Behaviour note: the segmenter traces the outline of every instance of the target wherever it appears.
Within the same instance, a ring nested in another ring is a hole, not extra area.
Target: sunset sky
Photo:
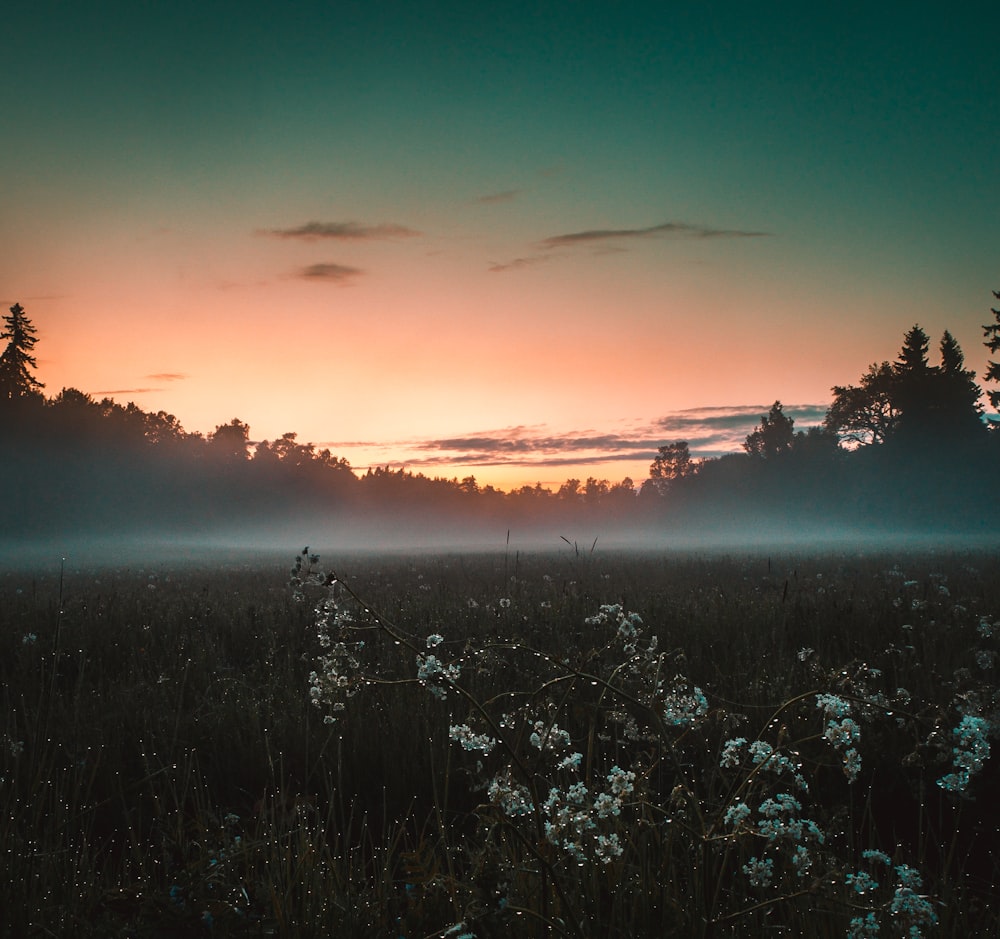
[[[658,445],[686,438],[697,455],[733,450],[776,398],[802,429],[821,420],[833,385],[856,381],[872,361],[896,358],[905,330],[919,322],[936,342],[949,328],[981,375],[986,361],[981,329],[1000,286],[1000,83],[996,3],[650,3],[196,2],[13,2],[4,5],[5,59],[0,90],[0,302],[23,304],[38,330],[38,377],[52,396],[65,386],[176,415],[187,430],[206,432],[239,416],[258,440],[291,431],[348,459],[356,469],[386,463],[498,485],[558,484],[570,476],[643,479]]]

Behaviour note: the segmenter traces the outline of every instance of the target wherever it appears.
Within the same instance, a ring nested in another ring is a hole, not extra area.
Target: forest
[[[468,478],[433,478],[403,468],[375,467],[357,474],[347,461],[288,432],[275,440],[252,441],[250,425],[236,417],[207,434],[186,431],[175,416],[65,388],[49,397],[35,373],[36,328],[20,303],[2,318],[0,366],[0,484],[17,499],[6,499],[4,532],[11,539],[65,533],[125,534],[153,530],[189,536],[246,528],[295,530],[303,519],[348,527],[364,523],[368,530],[410,524],[420,529],[538,531],[576,523],[588,536],[616,530],[737,532],[743,530],[989,533],[994,525],[988,507],[996,491],[1000,433],[985,412],[984,397],[994,409],[1000,404],[1000,390],[983,392],[954,337],[946,330],[937,347],[918,324],[906,331],[896,359],[874,362],[854,384],[834,386],[824,424],[798,431],[777,399],[737,452],[698,460],[684,440],[664,440],[652,460],[646,480],[568,479],[555,490],[538,485],[504,491]],[[992,354],[1000,351],[1000,312],[992,310],[994,322],[983,327],[985,345]],[[983,381],[1000,388],[1000,364],[991,361]]]

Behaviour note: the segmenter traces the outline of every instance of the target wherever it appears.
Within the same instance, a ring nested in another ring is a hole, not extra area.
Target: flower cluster
[[[861,757],[856,745],[860,740],[860,727],[850,716],[853,707],[850,702],[836,695],[824,693],[816,695],[816,707],[823,711],[826,722],[823,734],[824,738],[840,753],[843,760],[843,769],[848,781],[853,783],[857,778],[861,768]]]
[[[737,737],[729,740],[724,744],[719,764],[723,768],[734,768],[740,766],[743,760],[745,751],[750,758],[752,765],[779,777],[789,775],[797,788],[803,791],[808,790],[808,785],[797,764],[792,761],[790,757],[776,749],[764,740],[756,740],[749,744],[745,737]]]
[[[533,731],[529,737],[529,744],[539,750],[549,752],[557,752],[566,748],[572,743],[569,734],[555,723],[548,723],[542,720],[536,720],[533,725]]]
[[[512,768],[507,766],[493,778],[488,787],[488,795],[491,803],[498,806],[507,817],[516,817],[530,815],[536,810],[528,789],[523,785],[515,781]]]
[[[320,643],[326,650],[317,661],[317,668],[311,671],[308,679],[311,704],[327,711],[323,721],[330,724],[336,719],[334,715],[346,709],[345,699],[356,694],[360,687],[360,662],[358,657],[365,646],[363,641],[332,641],[327,632],[320,632]]]
[[[637,613],[626,611],[621,604],[602,604],[597,613],[585,619],[585,623],[589,625],[600,625],[611,624],[617,627],[616,638],[622,642],[625,653],[630,655],[635,653],[637,640],[643,631],[643,621]]]
[[[708,702],[702,690],[697,686],[693,686],[691,690],[687,691],[683,683],[677,683],[674,688],[663,697],[663,711],[665,720],[668,725],[679,727],[689,727],[695,724],[709,712]]]
[[[436,697],[442,700],[446,699],[448,687],[460,678],[460,666],[456,663],[443,664],[435,655],[425,655],[417,654],[416,659],[418,667],[417,679],[423,685]]]
[[[921,876],[915,869],[905,864],[893,865],[889,857],[881,851],[869,850],[862,853],[862,858],[873,864],[878,864],[895,874],[892,897],[879,904],[879,908],[890,915],[894,930],[904,931],[908,939],[923,939],[924,930],[938,923],[938,917],[930,900],[919,892],[923,885]],[[866,915],[853,918],[848,928],[847,939],[870,939],[879,935],[881,925],[875,911],[870,911]],[[878,891],[880,884],[870,872],[862,870],[846,875],[845,882],[859,895],[869,895]]]
[[[590,856],[604,864],[608,864],[622,855],[624,849],[617,832],[606,830],[606,823],[620,815],[625,799],[634,789],[635,773],[614,766],[608,774],[605,787],[594,795],[584,782],[576,782],[564,789],[553,786],[542,806],[546,819],[544,826],[547,839],[553,844],[561,847],[578,862],[582,863]]]
[[[981,770],[990,753],[990,745],[987,736],[989,724],[984,718],[966,714],[951,734],[957,742],[953,749],[953,764],[956,772],[948,774],[937,780],[937,785],[948,791],[961,793],[966,790],[973,775]]]
[[[497,743],[497,739],[485,734],[476,734],[468,724],[450,725],[449,736],[451,740],[459,744],[467,751],[480,751],[486,754],[490,753]]]

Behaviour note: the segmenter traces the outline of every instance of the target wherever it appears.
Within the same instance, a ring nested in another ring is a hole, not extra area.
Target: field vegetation
[[[763,935],[953,937],[998,933],[997,771],[989,752],[1000,720],[996,684],[1000,610],[1000,563],[994,553],[642,554],[563,544],[560,552],[430,555],[240,558],[95,567],[72,561],[0,573],[3,722],[0,726],[0,916],[4,936],[443,936],[690,937]]]

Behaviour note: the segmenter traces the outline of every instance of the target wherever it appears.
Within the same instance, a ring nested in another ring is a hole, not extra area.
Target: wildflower
[[[850,922],[847,934],[847,939],[873,939],[878,936],[880,929],[878,922],[873,912],[869,912],[865,917],[855,917]]]
[[[877,889],[879,885],[869,874],[863,871],[861,871],[847,875],[845,879],[846,884],[853,887],[856,893],[863,895],[869,891]]]
[[[724,819],[727,824],[733,827],[737,827],[749,817],[751,810],[749,806],[742,802],[736,802],[727,809]]]
[[[444,641],[444,637],[439,634],[435,633],[428,636],[426,640],[427,648],[430,649],[435,648]]]
[[[763,860],[753,856],[742,868],[743,871],[748,877],[752,886],[757,887],[769,887],[773,878],[773,859],[767,858]]]
[[[833,720],[828,721],[823,735],[836,749],[841,750],[860,739],[860,729],[855,721],[848,717],[838,722]]]
[[[719,764],[721,768],[730,768],[738,766],[741,762],[740,749],[747,743],[747,739],[742,737],[728,739],[724,745]]]
[[[803,791],[808,790],[808,784],[798,768],[787,755],[781,753],[765,741],[757,740],[749,745],[749,752],[754,766],[760,766],[778,776],[789,774],[797,787]],[[735,748],[730,752],[728,742],[724,750],[723,757],[732,760],[735,756]],[[741,741],[745,742],[744,738],[737,738],[729,743],[737,744]],[[734,763],[726,763],[721,765],[737,765]]]
[[[816,694],[816,706],[824,711],[825,716],[830,719],[842,718],[851,713],[851,703],[838,696],[828,693]]]
[[[791,860],[797,876],[801,878],[805,876],[812,865],[813,861],[808,849],[803,844],[796,847]]]
[[[870,849],[862,852],[862,858],[868,860],[877,861],[887,866],[891,865],[891,859],[883,852],[878,850]]]
[[[620,815],[621,809],[621,802],[609,793],[601,792],[594,801],[594,808],[599,818],[604,819],[612,816],[616,816]]]
[[[761,803],[757,811],[761,817],[757,825],[759,834],[772,842],[779,840],[798,842],[805,840],[811,840],[821,844],[825,842],[825,836],[813,820],[799,817],[801,806],[797,799],[787,793],[779,793]]]
[[[860,755],[856,749],[850,748],[844,754],[843,768],[849,782],[853,783],[857,779],[861,769],[861,759]]]
[[[621,856],[623,852],[623,848],[616,833],[611,833],[607,835],[598,835],[596,851],[597,857],[605,864],[609,864],[616,858]]]
[[[484,734],[477,734],[466,724],[449,726],[449,736],[451,740],[462,745],[465,750],[470,751],[478,750],[488,754],[497,743],[496,739]]]
[[[633,792],[634,785],[635,773],[632,771],[626,771],[615,765],[609,772],[608,779],[613,794],[619,796]]]
[[[971,715],[964,715],[959,725],[951,732],[958,744],[953,749],[953,764],[956,771],[937,780],[937,785],[945,790],[955,792],[964,792],[974,774],[981,770],[985,761],[990,756],[990,745],[986,735],[989,728],[987,721],[983,718]]]
[[[499,806],[507,817],[515,817],[531,814],[534,810],[534,805],[526,788],[513,780],[510,767],[506,767],[505,770],[495,776],[488,787],[488,795],[491,802]]]
[[[910,935],[916,939],[921,936],[920,927],[934,925],[938,918],[930,902],[926,897],[916,894],[914,890],[908,887],[900,886],[895,892],[890,908],[890,914],[901,917],[911,922]]]
[[[691,726],[708,712],[708,702],[700,687],[694,686],[691,693],[687,694],[675,689],[664,698],[664,716],[667,723],[674,726]]]
[[[557,764],[557,769],[563,769],[578,770],[582,761],[582,753],[578,752],[573,752],[567,756]]]
[[[446,686],[456,681],[460,675],[460,667],[454,663],[444,665],[435,655],[422,656],[417,654],[418,671],[417,676],[419,682],[427,687],[435,697],[443,700],[446,696]]]
[[[602,604],[597,613],[584,619],[586,625],[602,625],[608,623],[613,617],[616,621],[622,612],[622,608],[620,604]]]
[[[538,720],[534,722],[534,730],[529,737],[529,743],[539,750],[552,751],[568,747],[571,743],[570,735],[556,724],[549,725],[544,721]]]

